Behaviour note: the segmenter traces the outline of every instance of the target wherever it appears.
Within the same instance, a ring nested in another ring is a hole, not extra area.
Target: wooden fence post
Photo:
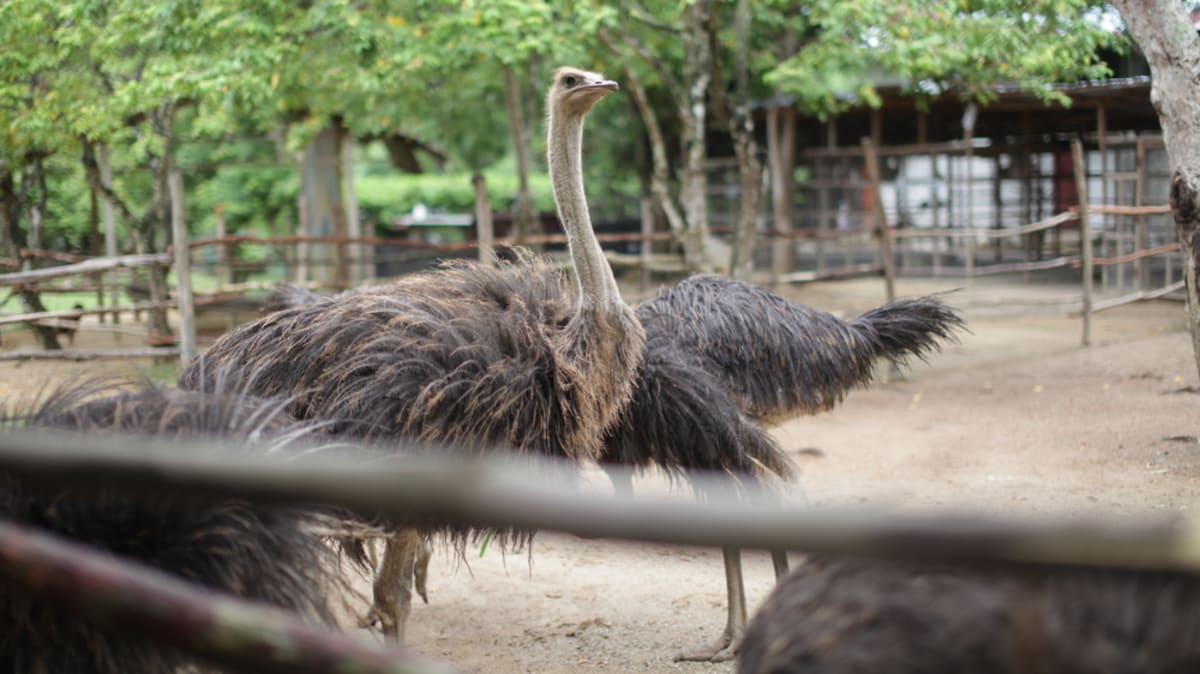
[[[479,261],[486,265],[494,265],[496,259],[494,249],[494,228],[490,198],[487,191],[487,185],[485,176],[477,171],[472,178],[475,194],[475,212],[476,234]]]
[[[1071,144],[1074,172],[1079,203],[1079,219],[1081,243],[1082,269],[1082,337],[1081,342],[1083,346],[1091,346],[1091,325],[1093,281],[1093,256],[1088,209],[1086,167],[1082,145],[1080,139],[1074,139]]]
[[[873,143],[870,138],[863,137],[862,144],[864,159],[870,184],[875,193],[875,207],[878,233],[880,238],[881,256],[882,258],[886,300],[890,302],[895,299],[895,274],[893,254],[892,237],[882,199],[881,184],[878,157]]]
[[[184,193],[182,175],[178,169],[173,169],[169,175],[168,186],[170,194],[174,259],[177,283],[178,309],[180,320],[180,358],[182,363],[186,364],[194,357],[196,350],[195,316],[191,280],[191,267],[190,250],[184,214]]]

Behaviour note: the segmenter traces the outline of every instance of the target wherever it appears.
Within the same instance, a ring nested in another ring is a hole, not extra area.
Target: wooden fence
[[[491,261],[487,243],[560,247],[567,241],[562,234],[495,240],[484,230],[482,239],[443,244],[396,237],[281,236],[271,237],[232,235],[188,240],[182,210],[182,191],[177,173],[172,179],[176,208],[172,211],[173,239],[184,244],[170,247],[167,253],[91,258],[48,251],[20,251],[21,259],[52,260],[60,265],[0,274],[0,288],[36,287],[40,293],[85,289],[97,292],[97,307],[18,314],[0,314],[0,326],[31,323],[67,329],[77,327],[82,316],[110,317],[111,324],[88,324],[90,328],[143,335],[148,345],[129,349],[71,349],[59,351],[28,350],[0,352],[0,360],[177,357],[188,360],[196,351],[195,312],[243,302],[246,293],[267,289],[276,281],[237,281],[245,270],[261,270],[262,262],[238,260],[237,247],[246,243],[270,248],[273,262],[283,271],[275,275],[310,288],[336,290],[377,279],[373,276],[319,283],[306,279],[306,271],[321,263],[345,269],[364,268],[358,261],[422,263],[449,256],[474,256]],[[1179,247],[1175,242],[1099,257],[1093,254],[1092,240],[1106,237],[1090,220],[1097,215],[1141,219],[1170,212],[1167,205],[1134,205],[1088,204],[1086,175],[1075,175],[1082,207],[1014,227],[897,227],[878,198],[857,228],[825,228],[796,230],[781,235],[763,227],[757,240],[766,248],[776,249],[781,238],[794,247],[813,242],[821,255],[815,269],[759,276],[757,280],[778,284],[877,275],[883,277],[887,299],[893,299],[895,277],[945,274],[945,268],[923,268],[913,263],[913,248],[936,249],[943,245],[960,251],[967,259],[962,271],[967,279],[989,275],[1021,273],[1027,275],[1058,269],[1080,268],[1080,306],[1084,344],[1089,343],[1091,314],[1131,302],[1168,296],[1184,287],[1177,275]],[[602,244],[638,243],[639,253],[606,252],[613,266],[640,268],[642,283],[647,284],[650,271],[681,273],[687,270],[679,254],[653,251],[653,244],[671,243],[669,232],[598,234]],[[124,272],[131,281],[135,271],[157,266],[174,269],[177,284],[171,296],[156,302],[144,301],[122,304],[117,292],[105,297],[103,276]],[[1079,241],[1079,251],[1051,258],[985,263],[976,259],[978,250],[995,241],[1009,241],[1008,249],[1051,231],[1060,242],[1071,232]],[[1160,260],[1164,281],[1158,288],[1141,285],[1132,292],[1094,302],[1093,281],[1097,268],[1105,279],[1108,271],[1134,265],[1134,276],[1144,285],[1150,260]],[[164,308],[177,310],[180,336],[163,344],[142,330],[117,324],[121,312],[139,312]],[[198,255],[215,277],[214,291],[196,295],[191,289],[192,268]],[[878,155],[869,141],[862,142],[867,181],[877,195],[881,192]],[[315,259],[312,248],[319,243],[335,252],[329,259]],[[75,279],[72,285],[55,285],[65,279]],[[17,267],[21,260],[0,260]],[[1083,151],[1076,140],[1072,149],[1077,153]],[[840,249],[841,264],[833,264]]]
[[[376,451],[357,455],[350,445],[330,457],[317,452],[286,462],[235,452],[214,443],[188,442],[187,451],[162,451],[160,442],[141,438],[105,438],[11,431],[0,435],[0,471],[45,485],[119,488],[130,493],[231,497],[262,502],[325,503],[376,517],[432,518],[472,526],[556,530],[584,537],[709,546],[799,550],[812,554],[863,556],[1033,570],[1063,567],[1200,570],[1197,515],[1184,512],[1120,522],[1097,518],[999,517],[966,512],[920,515],[772,505],[778,499],[756,497],[751,486],[701,475],[689,478],[706,497],[702,503],[581,493],[571,480],[545,478],[577,467],[493,454],[473,460],[445,455],[395,455],[383,462]],[[445,665],[301,624],[294,616],[253,603],[209,593],[157,571],[45,534],[32,526],[0,521],[0,579],[74,615],[91,616],[101,627],[140,637],[248,672],[299,672],[338,671],[436,673],[455,671]]]

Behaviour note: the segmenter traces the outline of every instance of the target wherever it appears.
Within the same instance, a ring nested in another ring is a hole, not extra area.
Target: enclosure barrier
[[[980,564],[1076,566],[1200,571],[1200,517],[1192,513],[1127,521],[980,516],[963,513],[943,516],[866,513],[854,510],[768,506],[772,501],[749,486],[705,475],[688,480],[708,496],[703,503],[582,493],[569,487],[571,481],[547,477],[578,468],[541,459],[492,456],[476,459],[425,454],[382,458],[380,452],[348,446],[314,452],[287,462],[232,452],[217,443],[189,442],[186,451],[161,451],[162,441],[133,438],[111,439],[42,432],[16,431],[0,435],[0,471],[41,483],[80,487],[115,487],[134,493],[235,497],[257,501],[323,503],[400,521],[432,520],[473,525],[555,530],[589,538],[606,537],[677,544],[796,550],[812,553]],[[99,588],[136,590],[139,605],[165,607],[177,600],[196,602],[202,616],[230,616],[270,644],[304,643],[319,648],[342,643],[342,664],[362,666],[355,671],[445,672],[445,667],[397,660],[392,668],[381,668],[381,651],[361,650],[327,636],[290,632],[295,624],[227,600],[180,591],[174,584],[123,585],[144,571],[113,559],[96,568],[96,555],[75,554],[79,546],[64,546],[21,526],[0,525],[0,576],[17,580],[39,595],[75,608],[96,585],[94,568],[105,572]],[[175,632],[193,613],[165,611],[151,620],[132,615],[128,626],[154,640],[214,658],[214,641],[182,640]],[[217,656],[248,671],[290,671],[259,668],[263,651],[237,649],[237,640],[226,638]],[[57,569],[52,575],[33,571],[47,568]]]
[[[236,235],[187,240],[180,221],[175,238],[187,243],[160,254],[92,258],[49,251],[20,250],[21,259],[51,259],[65,264],[44,268],[0,274],[0,287],[18,288],[35,284],[40,293],[66,289],[43,283],[73,277],[91,278],[120,269],[174,267],[177,278],[190,278],[190,273],[181,269],[192,264],[192,252],[217,248],[216,292],[197,295],[178,287],[174,295],[158,302],[137,302],[125,305],[110,304],[97,308],[0,315],[0,325],[35,322],[68,329],[83,316],[179,307],[181,334],[179,348],[169,345],[155,348],[45,351],[31,350],[0,352],[0,361],[36,359],[88,360],[102,358],[191,357],[194,349],[194,308],[217,307],[238,301],[247,292],[269,288],[274,282],[229,282],[240,265],[231,248],[238,244],[256,244],[281,248],[291,281],[311,289],[345,289],[341,281],[320,282],[294,277],[301,247],[321,243],[338,247],[405,246],[407,253],[370,256],[377,261],[413,262],[477,250],[479,241],[444,244],[390,237],[291,236],[267,237]],[[888,300],[894,298],[894,277],[930,271],[904,265],[905,255],[894,249],[916,239],[978,241],[1020,239],[1078,223],[1089,213],[1136,217],[1169,213],[1169,206],[1087,205],[1085,183],[1078,187],[1084,206],[1020,226],[1000,228],[894,228],[880,202],[872,213],[874,229],[840,230],[796,230],[785,235],[768,232],[760,233],[760,239],[809,240],[848,246],[853,241],[875,240],[875,261],[779,274],[771,280],[785,284],[881,274]],[[1180,251],[1177,242],[1109,257],[1093,257],[1090,237],[1081,236],[1081,253],[1045,260],[967,265],[968,278],[1006,273],[1033,272],[1069,267],[1082,267],[1080,313],[1084,326],[1084,343],[1090,339],[1090,320],[1093,313],[1136,301],[1164,297],[1182,288],[1183,280],[1173,280],[1168,272],[1165,285],[1095,302],[1091,298],[1092,271],[1165,256],[1168,261]],[[681,255],[649,252],[651,243],[672,241],[670,232],[601,234],[596,237],[603,243],[637,242],[643,247],[640,255],[605,251],[614,266],[641,267],[644,285],[647,270],[686,272]],[[567,243],[565,234],[495,240],[496,245],[555,245]],[[864,143],[869,179],[878,192],[877,158],[869,142]],[[357,267],[363,260],[346,258],[341,267]],[[106,331],[137,332],[110,324]],[[308,260],[305,264],[335,264],[332,260]],[[101,293],[102,286],[97,280],[93,285]],[[556,264],[569,265],[564,257]]]

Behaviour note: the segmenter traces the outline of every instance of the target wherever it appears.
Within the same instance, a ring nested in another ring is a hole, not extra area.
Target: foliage
[[[1012,85],[1036,94],[1051,102],[1066,105],[1071,101],[1050,84],[1102,78],[1110,73],[1097,52],[1106,47],[1121,48],[1126,40],[1103,23],[1103,3],[1092,0],[1040,0],[1036,2],[1014,2],[1003,0],[818,0],[788,19],[806,40],[800,50],[766,75],[766,82],[798,97],[808,109],[827,114],[858,104],[879,105],[878,86],[892,84],[920,97],[949,92],[986,102],[994,100],[996,85]]]
[[[0,12],[0,171],[21,172],[34,157],[44,158],[47,181],[46,243],[72,249],[91,239],[96,220],[82,163],[83,143],[106,143],[111,149],[115,194],[130,210],[117,222],[124,251],[139,226],[165,226],[155,176],[173,160],[185,171],[189,225],[197,235],[211,234],[219,206],[230,232],[282,233],[296,221],[296,153],[335,116],[359,139],[377,139],[403,133],[445,153],[444,174],[409,178],[371,168],[358,178],[359,204],[375,220],[390,220],[419,204],[466,212],[474,207],[469,173],[486,168],[493,205],[507,209],[516,189],[504,90],[504,71],[516,72],[522,89],[522,110],[532,129],[542,114],[540,93],[552,67],[571,62],[616,74],[627,64],[644,84],[675,167],[684,161],[685,145],[676,89],[692,84],[686,31],[702,31],[713,53],[712,82],[700,100],[712,108],[706,123],[709,144],[728,142],[718,111],[732,93],[733,0],[708,0],[712,20],[700,26],[688,26],[687,14],[703,0],[652,0],[614,4],[568,0],[410,0],[236,1],[230,0],[5,0]],[[1122,45],[1123,37],[1106,29],[1095,0],[759,0],[752,5],[750,96],[760,101],[782,91],[809,109],[826,115],[859,103],[877,104],[879,86],[893,83],[921,97],[949,91],[987,101],[998,84],[1023,87],[1057,103],[1065,100],[1049,83],[1103,76],[1097,49]],[[589,192],[600,211],[631,216],[649,166],[642,121],[625,96],[597,108],[590,122],[586,143]],[[553,209],[548,187],[535,162],[530,186],[539,211]],[[618,39],[620,50],[609,50],[598,39],[603,30]],[[534,157],[545,151],[540,132],[529,139]]]

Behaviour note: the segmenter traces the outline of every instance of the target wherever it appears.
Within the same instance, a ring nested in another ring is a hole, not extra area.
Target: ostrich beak
[[[598,82],[588,84],[579,88],[582,90],[604,90],[608,92],[614,92],[619,90],[619,86],[617,82],[612,80],[603,80]]]

